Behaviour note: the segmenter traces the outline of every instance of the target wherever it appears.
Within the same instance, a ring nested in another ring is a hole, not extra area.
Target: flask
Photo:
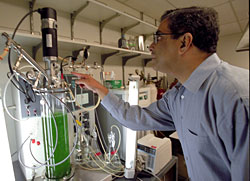
[[[92,161],[91,166],[97,168],[100,164],[101,166],[102,154],[99,147],[97,140],[97,133],[94,127],[92,134],[92,135],[91,148],[92,146],[91,153],[91,157]]]
[[[108,162],[111,168],[116,168],[116,169],[121,167],[121,162],[116,149],[115,148],[115,133],[111,131],[108,135],[108,141],[109,145],[108,154],[107,156]]]

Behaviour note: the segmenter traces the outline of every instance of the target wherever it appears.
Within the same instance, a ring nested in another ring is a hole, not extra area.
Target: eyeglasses
[[[185,33],[163,33],[159,31],[158,31],[154,33],[153,34],[153,38],[154,44],[157,44],[161,37],[161,36],[166,35],[181,35]]]

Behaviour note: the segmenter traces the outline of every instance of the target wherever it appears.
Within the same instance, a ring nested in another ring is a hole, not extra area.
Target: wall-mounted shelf
[[[136,17],[130,15],[126,13],[113,8],[107,5],[96,0],[74,0],[73,4],[71,0],[36,0],[35,4],[40,6],[43,7],[52,7],[56,9],[70,14],[76,11],[81,7],[85,5],[88,1],[89,2],[87,6],[80,12],[79,12],[77,16],[79,19],[84,18],[95,21],[96,22],[101,22],[115,15],[115,14],[119,14],[121,16],[118,16],[111,21],[110,20],[109,25],[114,26],[112,27],[123,28],[128,27],[134,24],[139,22],[139,24],[131,29],[131,32],[135,34],[135,35],[146,34],[151,34],[157,30],[157,26],[154,25],[140,19]]]
[[[86,46],[90,46],[89,52],[94,53],[101,54],[102,57],[109,55],[104,59],[102,61],[104,65],[106,59],[110,56],[118,56],[123,59],[123,63],[126,57],[138,57],[143,60],[150,60],[152,55],[148,52],[132,50],[124,49],[112,46],[107,45],[102,43],[102,31],[104,27],[108,24],[119,29],[125,32],[129,31],[132,35],[144,35],[147,37],[157,30],[156,26],[145,21],[143,21],[143,15],[144,14],[140,13],[141,19],[137,17],[132,16],[127,13],[113,8],[103,3],[96,0],[74,0],[73,4],[71,0],[34,0],[29,2],[30,11],[31,10],[37,7],[50,7],[54,8],[61,13],[68,14],[70,18],[71,22],[68,26],[71,26],[71,35],[66,37],[62,37],[58,36],[58,43],[59,55],[61,50],[75,51],[81,49]],[[91,20],[95,22],[99,22],[100,26],[99,28],[100,32],[100,43],[93,43],[83,39],[78,39],[74,38],[74,25],[77,18],[80,21],[86,19]],[[29,31],[18,31],[16,34],[15,41],[23,46],[32,46],[34,51],[33,52],[33,56],[35,56],[37,49],[40,48],[41,42],[41,37],[40,32],[34,32],[32,27]],[[0,32],[6,32],[11,35],[13,32],[13,30],[8,28],[0,28]],[[32,26],[32,19],[31,22],[31,28]]]
[[[58,39],[58,47],[59,51],[62,50],[69,50],[71,51],[78,50],[86,46],[90,46],[89,52],[100,54],[105,54],[110,53],[115,51],[119,51],[120,52],[115,55],[121,57],[136,54],[140,54],[140,55],[142,59],[151,57],[151,54],[148,52],[137,51],[133,50],[129,50],[115,47],[106,45],[101,45],[97,43],[85,42],[87,41],[81,40],[72,40],[68,38],[63,38],[59,36]],[[22,46],[36,46],[41,43],[41,36],[39,35],[21,32],[17,32],[14,40],[19,44]],[[13,32],[9,30],[5,29],[0,29],[0,33],[6,32],[7,33],[11,36]]]

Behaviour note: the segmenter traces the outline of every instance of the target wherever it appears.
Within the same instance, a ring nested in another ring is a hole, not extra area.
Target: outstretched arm
[[[89,75],[78,73],[72,72],[72,74],[78,76],[80,79],[76,81],[76,83],[89,89],[98,94],[102,100],[102,104],[106,109],[107,111],[111,113],[113,117],[117,119],[121,124],[131,129],[136,130],[175,130],[175,127],[171,117],[169,108],[167,105],[167,99],[163,99],[150,105],[150,106],[146,108],[142,108],[139,106],[132,106],[122,100],[113,94],[108,92],[109,90]]]
[[[91,90],[99,95],[100,98],[102,99],[108,94],[109,90],[100,83],[93,78],[92,76],[85,74],[78,73],[74,72],[72,72],[72,74],[80,78],[80,79],[76,81],[76,84],[80,85],[87,88],[87,89]]]

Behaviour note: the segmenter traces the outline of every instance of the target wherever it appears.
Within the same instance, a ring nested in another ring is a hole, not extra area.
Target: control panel
[[[71,74],[64,74],[64,80],[67,82],[69,87],[75,98],[75,100],[67,103],[67,104],[72,111],[76,111],[82,108],[79,106],[88,107],[95,105],[95,96],[93,92],[87,89],[82,88],[74,82],[79,79],[78,78],[78,77]],[[66,95],[71,98],[69,99],[73,99],[71,95],[70,94]]]
[[[36,95],[33,91],[30,85],[23,80],[24,79],[19,79],[19,81],[21,85],[25,90],[27,95],[23,94],[25,93],[20,92],[20,102],[21,118],[34,117],[39,116],[41,115],[40,106],[40,96]]]

